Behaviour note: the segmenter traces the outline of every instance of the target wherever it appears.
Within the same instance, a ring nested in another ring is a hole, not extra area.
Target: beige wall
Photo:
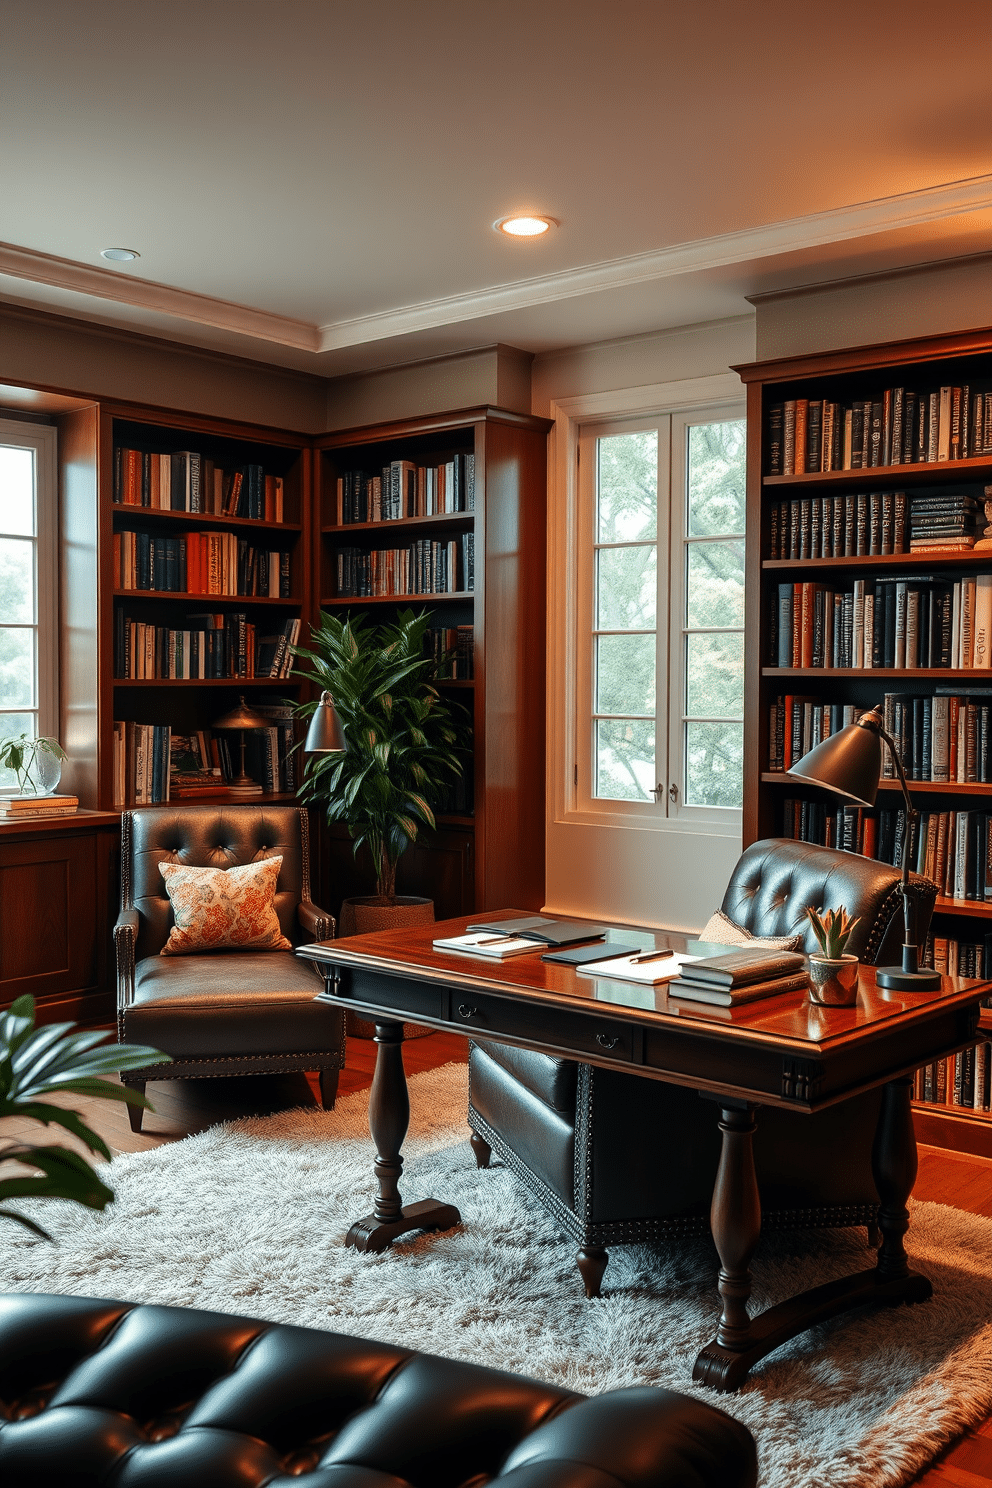
[[[501,344],[454,355],[390,367],[372,372],[332,379],[327,390],[326,426],[327,430],[348,428],[479,406],[494,406],[525,413],[530,412],[530,354]]]
[[[56,388],[99,399],[120,399],[313,434],[323,431],[327,382],[322,378],[174,344],[163,340],[0,304],[0,383]]]
[[[992,256],[983,256],[821,285],[756,298],[756,358],[763,360],[992,326]]]
[[[731,365],[755,359],[754,316],[738,317],[538,355],[532,369],[531,412],[550,417],[550,402],[573,396],[624,389],[726,372]]]

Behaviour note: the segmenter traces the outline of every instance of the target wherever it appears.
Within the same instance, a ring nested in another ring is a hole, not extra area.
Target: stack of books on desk
[[[806,958],[800,953],[748,948],[683,963],[679,975],[669,983],[669,997],[730,1007],[777,994],[806,989],[808,985]]]

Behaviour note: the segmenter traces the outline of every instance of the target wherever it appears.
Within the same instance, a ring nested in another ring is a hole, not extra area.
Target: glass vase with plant
[[[56,740],[46,737],[31,737],[26,732],[13,737],[0,739],[0,766],[10,769],[16,774],[20,795],[47,795],[52,793],[60,781],[61,765],[68,758]]]

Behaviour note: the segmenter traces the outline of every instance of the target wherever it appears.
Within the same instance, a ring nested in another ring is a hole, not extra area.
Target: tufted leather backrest
[[[307,813],[298,807],[262,805],[166,806],[125,812],[122,818],[122,905],[132,904],[141,917],[135,959],[157,954],[166,942],[173,922],[171,907],[158,866],[161,861],[227,869],[282,854],[275,906],[283,934],[296,943],[301,939],[296,913],[300,901],[310,898],[309,839]]]
[[[802,933],[802,949],[808,954],[819,949],[806,914],[807,909],[845,909],[862,920],[852,934],[848,949],[866,964],[899,964],[903,929],[900,869],[853,853],[790,839],[767,839],[750,844],[737,863],[721,907],[733,921],[757,935],[779,936]],[[911,873],[909,885],[917,907],[917,940],[922,947],[936,898],[936,886],[927,879]]]
[[[355,1337],[201,1311],[63,1296],[12,1294],[0,1297],[0,1481],[8,1488],[81,1488],[83,1484],[119,1483],[131,1488],[216,1488],[222,1484],[251,1488],[302,1481],[317,1488],[451,1488],[490,1482],[512,1488],[651,1488],[661,1482],[715,1488],[754,1488],[755,1450],[749,1431],[706,1403],[650,1387],[613,1391],[590,1400],[562,1388],[480,1366]]]

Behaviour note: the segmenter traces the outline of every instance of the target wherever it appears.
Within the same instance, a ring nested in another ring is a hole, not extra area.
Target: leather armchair
[[[493,1150],[552,1212],[566,1233],[580,1244],[577,1262],[588,1296],[598,1296],[611,1244],[706,1232],[720,1145],[716,1107],[703,1102],[695,1091],[494,1043],[472,1044],[470,1052],[469,1122],[478,1166],[487,1167]],[[737,924],[757,935],[802,935],[804,952],[817,950],[805,908],[846,908],[861,919],[847,948],[867,964],[900,964],[903,920],[899,869],[855,854],[796,841],[772,839],[753,843],[740,858],[720,907]],[[759,1114],[754,1146],[765,1226],[792,1227],[866,1224],[873,1242],[878,1202],[869,1161],[881,1092],[875,1091],[812,1116],[766,1107]],[[923,941],[936,897],[936,886],[914,874],[909,885],[916,902],[919,941]]]
[[[344,1335],[208,1312],[66,1296],[12,1294],[0,1297],[0,1476],[6,1488],[75,1488],[112,1482],[135,1488],[222,1488],[288,1488],[301,1481],[313,1488],[421,1488],[484,1483],[506,1488],[654,1488],[661,1484],[714,1488],[755,1488],[755,1442],[746,1428],[706,1402],[650,1387],[611,1391],[592,1398],[505,1372]]]
[[[308,814],[296,806],[163,807],[126,812],[122,816],[122,908],[114,929],[117,969],[117,1016],[119,1041],[147,1044],[170,1054],[172,1062],[128,1073],[124,1082],[143,1092],[147,1080],[301,1071],[319,1071],[322,1105],[332,1108],[345,1053],[343,1013],[313,1002],[322,985],[312,966],[297,959],[291,951],[234,951],[162,957],[159,953],[173,926],[171,907],[158,866],[162,860],[223,869],[282,854],[274,906],[284,935],[296,945],[334,937],[335,920],[311,902]],[[142,1108],[128,1107],[133,1130],[141,1129]]]

